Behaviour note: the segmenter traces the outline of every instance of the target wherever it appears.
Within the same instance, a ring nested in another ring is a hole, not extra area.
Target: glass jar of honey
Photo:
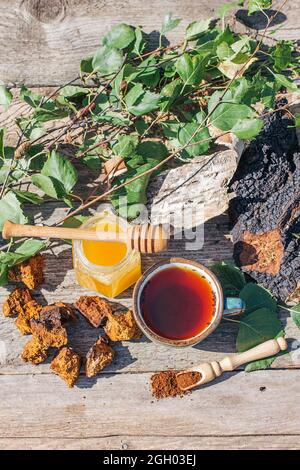
[[[141,257],[139,252],[133,250],[125,243],[117,239],[117,233],[126,232],[128,224],[125,220],[118,217],[109,209],[105,209],[97,215],[90,218],[81,226],[83,228],[94,229],[102,233],[101,240],[97,241],[85,240],[77,240],[73,242],[73,260],[76,279],[79,285],[112,298],[118,295],[137,281],[141,276]],[[116,234],[116,240],[110,241],[106,241],[102,239],[104,231]]]

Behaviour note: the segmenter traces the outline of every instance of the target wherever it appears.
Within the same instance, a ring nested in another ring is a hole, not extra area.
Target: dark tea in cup
[[[171,258],[149,268],[139,280],[135,286],[133,296],[133,308],[135,319],[139,327],[150,340],[163,344],[178,347],[191,346],[202,341],[217,328],[224,315],[238,315],[246,309],[242,299],[233,297],[224,297],[221,285],[214,273],[206,267],[195,261],[182,258]]]
[[[162,337],[172,340],[184,340],[192,338],[198,335],[206,329],[211,323],[214,317],[215,309],[215,293],[208,279],[196,271],[185,265],[179,266],[170,265],[168,268],[157,271],[145,285],[141,294],[140,304],[141,314],[146,324],[153,332]]]

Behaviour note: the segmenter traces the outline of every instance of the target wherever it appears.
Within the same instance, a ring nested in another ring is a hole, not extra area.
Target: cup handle
[[[242,314],[245,310],[245,302],[241,299],[237,297],[226,297],[224,300],[224,305],[223,316],[233,316]]]

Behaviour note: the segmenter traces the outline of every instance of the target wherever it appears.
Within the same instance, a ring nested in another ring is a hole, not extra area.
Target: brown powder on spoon
[[[199,372],[193,371],[191,372],[187,372],[177,376],[177,385],[178,385],[180,389],[184,389],[193,385],[194,385],[201,380],[201,375]]]
[[[154,374],[151,378],[151,382],[152,394],[155,398],[159,399],[163,398],[181,396],[187,393],[179,388],[177,381],[177,374],[182,371],[170,370],[162,371]]]

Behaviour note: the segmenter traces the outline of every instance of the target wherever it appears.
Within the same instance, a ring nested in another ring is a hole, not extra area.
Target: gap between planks
[[[95,378],[96,380],[102,377],[111,378],[118,375],[129,375],[150,374],[154,374],[157,372],[157,368],[153,370],[126,371],[104,372],[100,372]],[[37,376],[35,375],[44,376],[53,376],[54,373],[50,371],[43,371],[38,373],[33,370],[29,371],[21,371],[19,372],[10,372],[12,371],[2,372],[0,370],[0,377],[9,376]],[[265,370],[275,373],[273,372],[292,370],[292,371],[299,370],[300,366],[288,367],[290,368],[284,367],[270,368],[258,370],[255,372],[265,371]],[[239,368],[232,371],[227,372],[228,376],[240,373],[250,374],[253,372],[245,372],[243,368]],[[79,378],[86,378],[84,371],[79,374]]]
[[[147,451],[160,449],[169,450],[174,450],[185,449],[183,450],[233,449],[237,450],[256,449],[287,449],[291,450],[299,448],[299,434],[287,435],[282,434],[274,435],[265,434],[259,435],[227,436],[205,436],[201,435],[195,436],[185,435],[187,436],[176,437],[149,435],[145,436],[133,435],[120,435],[112,435],[105,438],[99,436],[83,438],[59,438],[61,439],[39,437],[35,438],[17,438],[13,437],[4,439],[0,438],[0,449],[10,450],[23,449],[43,449],[98,450],[147,450]]]

